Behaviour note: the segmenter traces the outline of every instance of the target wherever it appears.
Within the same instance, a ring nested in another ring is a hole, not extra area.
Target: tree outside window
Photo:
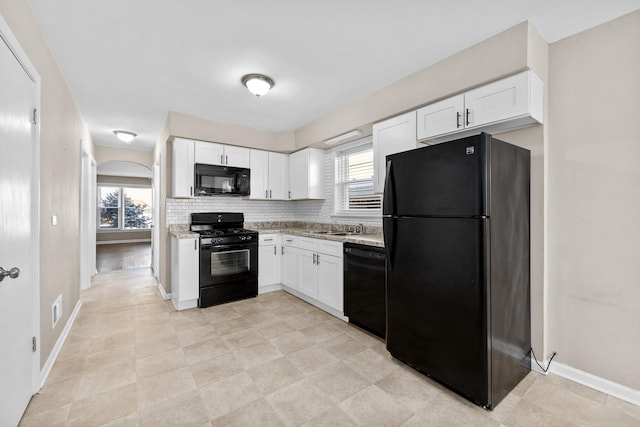
[[[98,186],[98,208],[99,222],[98,226],[100,230],[119,230],[146,229],[150,228],[152,221],[151,198],[151,189],[142,187],[106,186]]]

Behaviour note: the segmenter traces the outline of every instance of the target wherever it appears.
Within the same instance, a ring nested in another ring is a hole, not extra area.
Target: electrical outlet
[[[60,294],[56,299],[52,305],[52,330],[56,326],[63,314],[62,295]]]

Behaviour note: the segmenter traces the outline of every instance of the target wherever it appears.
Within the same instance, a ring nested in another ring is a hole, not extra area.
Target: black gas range
[[[200,234],[199,284],[200,290],[199,307],[206,307],[246,298],[255,297],[258,291],[258,232],[243,229],[244,217],[243,213],[192,213],[190,230]]]

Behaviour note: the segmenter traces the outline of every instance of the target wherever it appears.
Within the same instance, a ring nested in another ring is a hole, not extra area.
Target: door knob
[[[20,271],[17,267],[11,268],[9,271],[5,270],[1,267],[0,268],[0,282],[4,280],[4,278],[8,276],[12,279],[19,277]]]

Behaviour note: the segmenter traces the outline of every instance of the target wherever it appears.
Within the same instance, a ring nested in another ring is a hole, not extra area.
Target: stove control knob
[[[239,239],[243,241],[247,239],[246,238],[245,236],[239,236]]]
[[[246,240],[252,240],[252,236],[246,236]]]

